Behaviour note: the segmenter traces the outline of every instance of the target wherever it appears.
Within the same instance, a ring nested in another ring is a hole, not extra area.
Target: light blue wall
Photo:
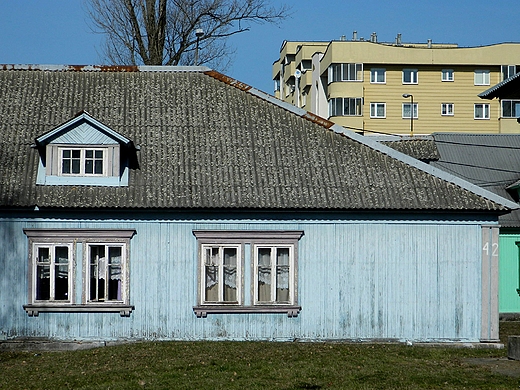
[[[109,220],[88,222],[35,219],[0,219],[0,339],[30,336],[80,340],[147,339],[261,339],[265,340],[388,339],[421,341],[448,340],[479,341],[481,326],[481,221],[387,220],[383,218],[351,220],[349,216],[291,220],[284,218],[268,219],[258,215],[254,218],[219,219],[193,215],[188,218],[163,220],[150,216],[148,220]],[[130,242],[130,303],[136,307],[129,317],[121,317],[116,313],[42,313],[37,317],[29,317],[22,307],[27,301],[27,263],[28,240],[23,232],[23,228],[86,228],[135,229],[137,233]],[[197,242],[191,231],[204,229],[257,230],[303,230],[304,234],[299,243],[298,266],[298,297],[302,310],[297,318],[290,318],[285,314],[208,314],[208,318],[196,318],[192,307],[197,304]]]

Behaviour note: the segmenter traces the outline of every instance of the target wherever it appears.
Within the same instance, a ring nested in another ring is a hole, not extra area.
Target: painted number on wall
[[[486,242],[483,248],[483,251],[487,254],[485,255],[490,255],[490,250],[491,252],[491,256],[494,256],[492,257],[498,256],[498,243],[492,243],[490,246],[490,244]]]

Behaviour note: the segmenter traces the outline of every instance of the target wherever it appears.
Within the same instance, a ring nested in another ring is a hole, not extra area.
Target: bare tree
[[[289,8],[284,5],[277,7],[271,6],[268,0],[86,0],[87,11],[92,21],[94,30],[106,34],[106,41],[103,50],[107,60],[114,64],[177,65],[194,65],[195,51],[198,51],[198,64],[208,64],[220,69],[227,63],[233,51],[226,43],[228,37],[249,30],[252,23],[278,23],[288,16]],[[202,29],[204,35],[197,37],[196,29]]]

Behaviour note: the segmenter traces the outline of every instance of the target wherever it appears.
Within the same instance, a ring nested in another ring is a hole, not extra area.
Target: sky
[[[520,9],[514,0],[325,0],[318,1],[304,0],[284,2],[291,7],[291,16],[278,25],[266,24],[252,24],[250,31],[233,37],[228,41],[235,51],[233,64],[222,73],[273,95],[272,65],[279,57],[279,51],[284,40],[295,41],[326,41],[337,40],[343,35],[351,40],[353,30],[357,31],[358,37],[369,39],[372,32],[377,32],[379,42],[393,42],[397,34],[402,33],[402,42],[426,42],[430,38],[435,43],[456,43],[463,47],[487,45],[504,42],[520,42]],[[101,48],[103,36],[91,31],[83,0],[0,0],[0,64],[34,64],[93,65],[104,63]],[[273,0],[274,5],[283,3]]]

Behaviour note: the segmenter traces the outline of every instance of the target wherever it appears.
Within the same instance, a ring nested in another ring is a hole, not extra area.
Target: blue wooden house
[[[376,142],[341,128],[207,68],[131,67],[0,66],[0,339],[37,339],[88,341],[107,340],[363,340],[475,342],[498,341],[497,261],[498,217],[518,207],[515,203]]]

